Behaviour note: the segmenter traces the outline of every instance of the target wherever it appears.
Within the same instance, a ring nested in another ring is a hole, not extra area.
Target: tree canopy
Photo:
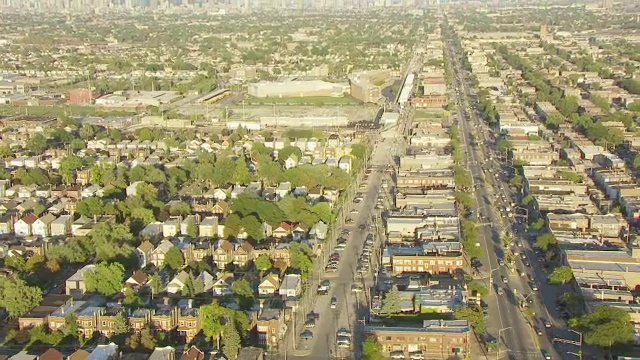
[[[602,305],[596,307],[593,311],[578,318],[571,319],[569,323],[572,328],[583,333],[584,337],[584,341],[588,344],[603,347],[610,347],[615,345],[631,343],[634,339],[634,332],[630,317],[624,309]]]

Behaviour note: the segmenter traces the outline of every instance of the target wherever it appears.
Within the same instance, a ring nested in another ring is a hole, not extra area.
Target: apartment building
[[[471,330],[467,320],[426,320],[422,327],[389,327],[367,326],[364,330],[365,334],[376,337],[386,355],[393,356],[412,354],[419,354],[428,359],[449,359],[457,357],[462,358],[469,354]]]

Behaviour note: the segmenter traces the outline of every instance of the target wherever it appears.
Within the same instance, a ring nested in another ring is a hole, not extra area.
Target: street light
[[[512,329],[512,327],[507,327],[500,329],[498,332],[498,336],[497,340],[498,346],[498,350],[496,354],[496,360],[498,360],[500,356],[501,351],[503,351],[500,348],[500,341],[501,337],[500,334],[504,331]]]
[[[578,354],[579,360],[582,360],[582,355],[583,353],[582,348],[582,344],[583,336],[582,332],[577,331],[572,329],[567,329],[570,331],[575,333],[579,335],[579,346],[580,348]]]

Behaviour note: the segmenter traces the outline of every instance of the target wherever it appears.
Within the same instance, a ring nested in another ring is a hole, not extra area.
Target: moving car
[[[337,299],[334,297],[331,298],[330,308],[332,309],[336,309],[337,305]]]
[[[550,354],[551,353],[546,352],[548,351],[543,351],[543,355],[545,360],[552,360],[552,358]]]

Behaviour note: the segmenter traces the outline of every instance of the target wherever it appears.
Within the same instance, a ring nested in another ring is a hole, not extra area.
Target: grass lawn
[[[70,116],[129,116],[135,113],[119,112],[112,112],[98,111],[95,107],[89,106],[76,106],[70,105],[48,106],[14,106],[0,105],[0,115],[14,115],[53,116],[58,116],[66,114]]]
[[[417,118],[442,118],[443,116],[443,111],[434,111],[416,110],[414,116]]]
[[[245,104],[254,105],[266,105],[270,104],[287,105],[310,105],[314,106],[331,105],[359,105],[362,103],[349,96],[345,96],[343,97],[298,97],[276,98],[251,98],[245,99]]]

